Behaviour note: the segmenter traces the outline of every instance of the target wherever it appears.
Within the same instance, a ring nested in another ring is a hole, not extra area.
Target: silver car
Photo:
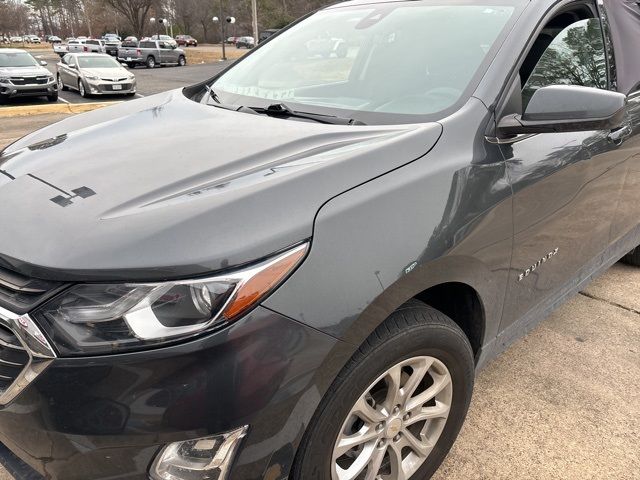
[[[136,77],[108,54],[77,53],[69,53],[63,57],[57,65],[58,70],[57,77],[59,88],[63,90],[72,89],[77,90],[83,98],[94,95],[115,94],[122,94],[133,96],[136,92]]]
[[[37,60],[29,53],[20,49],[12,49],[2,48],[0,52],[0,103],[6,103],[10,98],[23,97],[35,97],[46,96],[49,101],[54,102],[58,100],[58,87],[52,73],[44,67],[46,62]]]

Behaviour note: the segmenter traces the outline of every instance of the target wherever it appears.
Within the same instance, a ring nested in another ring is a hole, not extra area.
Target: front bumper
[[[24,97],[51,96],[57,93],[58,89],[57,84],[55,80],[46,84],[24,85],[15,85],[11,83],[0,83],[0,95],[1,95],[7,98]]]
[[[167,443],[211,435],[246,425],[250,426],[232,466],[229,479],[246,480],[269,478],[274,480],[286,478],[302,435],[325,391],[353,351],[353,347],[265,308],[259,307],[245,317],[224,330],[184,344],[141,352],[96,357],[56,359],[12,401],[0,409],[0,441],[41,476],[53,480],[148,479],[148,470],[159,450]]]
[[[93,95],[107,95],[130,94],[135,93],[137,88],[137,83],[135,78],[132,80],[127,80],[122,82],[94,81],[86,81],[87,89],[88,92]],[[121,85],[119,90],[114,89],[114,85]]]

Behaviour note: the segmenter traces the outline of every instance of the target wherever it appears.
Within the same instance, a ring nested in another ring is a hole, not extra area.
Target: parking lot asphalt
[[[133,98],[122,95],[108,95],[85,98],[81,97],[77,91],[60,91],[58,103],[81,103],[101,101],[117,101],[130,100],[197,83],[213,76],[229,65],[231,61],[218,61],[220,62],[189,65],[182,67],[159,67],[152,69],[141,67],[130,69],[137,77],[138,92]],[[45,97],[27,98],[11,99],[6,106],[45,104],[49,103]],[[37,55],[38,58],[47,61],[47,68],[55,75],[57,71],[56,65],[60,59],[57,55],[50,53]]]
[[[546,480],[640,480],[640,334],[640,269],[618,263],[549,316],[540,325],[485,368],[478,376],[470,412],[459,438],[434,480],[506,480],[523,479]],[[0,149],[15,138],[65,116],[54,115],[0,120]],[[180,69],[166,69],[162,74],[179,82]],[[0,480],[11,480],[11,476],[0,468]]]

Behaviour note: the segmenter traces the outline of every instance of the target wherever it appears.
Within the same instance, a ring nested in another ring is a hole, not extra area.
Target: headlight
[[[302,261],[309,244],[302,244],[254,266],[229,274],[195,280],[140,284],[85,284],[72,287],[50,301],[33,314],[59,351],[61,355],[79,355],[111,353],[136,349],[186,338],[223,326],[237,319],[273,291],[292,271]]]
[[[85,79],[87,80],[96,81],[100,79],[98,76],[86,75],[85,74]]]
[[[9,83],[9,77],[0,77],[0,83]]]
[[[55,80],[53,76],[49,76],[47,79],[48,83],[54,82],[54,80]]]

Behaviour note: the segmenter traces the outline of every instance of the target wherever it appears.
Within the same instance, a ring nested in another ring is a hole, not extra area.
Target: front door
[[[612,140],[612,131],[587,131],[574,133],[545,133],[522,138],[502,147],[514,193],[514,245],[511,270],[503,318],[502,329],[507,328],[517,320],[534,317],[571,289],[583,278],[593,271],[609,244],[610,230],[623,183],[623,169],[617,168],[624,160],[617,152],[618,147]],[[589,11],[581,1],[574,12],[568,10],[549,20],[531,49],[520,71],[522,85],[522,100],[524,109],[536,89],[549,85],[578,85],[606,89],[610,86],[602,26],[594,3]]]

